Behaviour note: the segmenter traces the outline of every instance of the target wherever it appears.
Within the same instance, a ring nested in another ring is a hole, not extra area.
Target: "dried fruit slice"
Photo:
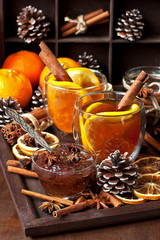
[[[39,147],[32,146],[28,146],[25,142],[24,144],[24,135],[23,135],[19,138],[18,138],[17,142],[19,147],[23,153],[29,156],[32,156],[33,152],[36,152],[34,151],[38,150]],[[45,139],[46,141],[50,146],[52,148],[56,147],[56,144],[54,143],[59,143],[59,141],[58,137],[50,133],[46,132],[42,132],[42,134],[46,134]]]
[[[138,197],[141,198],[149,200],[156,200],[160,199],[160,175],[154,174],[144,174],[140,176],[137,181],[138,183],[138,184],[134,190],[133,188],[133,194]]]
[[[119,199],[124,203],[129,204],[137,204],[142,203],[146,201],[146,199],[141,198],[137,197],[131,193],[130,194],[126,194],[119,196],[121,195],[114,195]]]
[[[12,148],[12,152],[16,158],[17,159],[22,160],[20,159],[28,158],[29,160],[30,156],[27,155],[22,152],[18,145],[19,144],[15,144]]]
[[[158,157],[153,156],[151,157],[147,157],[141,158],[135,161],[134,164],[138,165],[138,172],[141,174],[155,173],[159,171],[160,171],[160,158]]]
[[[71,78],[73,82],[79,85],[83,88],[85,88],[94,86],[98,86],[100,83],[99,79],[97,77],[92,71],[87,68],[81,67],[77,68],[70,68],[66,70],[68,74]]]

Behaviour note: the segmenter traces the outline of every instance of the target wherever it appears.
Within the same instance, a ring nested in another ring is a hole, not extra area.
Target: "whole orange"
[[[24,74],[16,70],[4,69],[0,69],[0,98],[4,97],[7,101],[7,99],[9,96],[17,100],[20,105],[23,110],[30,102],[32,95],[32,86],[30,81],[28,77]]]
[[[64,57],[59,57],[61,58],[57,58],[57,59],[59,62],[63,67],[64,68],[79,67],[81,67],[81,65],[77,62],[74,60],[70,58]],[[43,86],[43,85],[46,74],[48,74],[50,71],[47,66],[45,66],[41,73],[39,81],[39,84],[42,90]]]
[[[5,60],[3,64],[2,68],[13,69],[20,71],[26,75],[30,80],[33,88],[34,89],[38,86],[39,82],[39,79],[41,72],[45,66],[39,56],[34,52],[33,52],[25,50],[23,51],[19,51],[15,53],[10,54]]]

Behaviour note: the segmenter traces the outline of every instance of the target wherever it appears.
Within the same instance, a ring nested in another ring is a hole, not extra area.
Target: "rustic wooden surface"
[[[53,239],[60,240],[64,239],[69,240],[92,240],[96,239],[96,240],[100,239],[121,240],[121,239],[126,240],[144,240],[142,239],[149,240],[160,240],[160,219],[152,219],[154,220],[143,221],[135,223],[124,224],[111,226],[103,228],[100,228],[92,230],[79,231],[70,233],[59,234],[48,236],[39,237],[33,239],[41,240],[45,240]],[[26,240],[30,240],[34,238],[26,237],[24,234],[12,200],[1,168],[0,169],[0,185],[1,189],[0,196],[0,239],[7,240],[19,240],[17,239]]]

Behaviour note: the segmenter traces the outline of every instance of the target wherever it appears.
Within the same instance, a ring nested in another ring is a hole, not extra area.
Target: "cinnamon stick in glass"
[[[134,81],[133,83],[125,94],[119,103],[117,107],[117,110],[122,111],[120,110],[124,110],[128,107],[132,105],[134,99],[137,95],[140,90],[144,84],[145,84],[149,77],[147,73],[142,70],[135,80]]]
[[[55,77],[56,77],[57,81],[67,81],[72,82],[72,80],[64,69],[58,61],[54,54],[52,52],[48,47],[42,40],[39,45],[41,49],[41,53],[40,51],[39,55],[41,59],[44,63],[50,70]]]
[[[102,13],[103,13],[103,9],[99,9],[99,10],[94,11],[90,13],[84,15],[83,17],[85,21],[90,19]],[[78,24],[73,22],[69,22],[65,24],[60,28],[61,32],[64,32],[69,29],[77,25]]]

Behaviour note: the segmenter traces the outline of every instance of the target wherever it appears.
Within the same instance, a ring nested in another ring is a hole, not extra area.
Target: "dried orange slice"
[[[66,71],[71,78],[73,82],[79,85],[83,88],[91,87],[94,86],[98,86],[100,83],[99,79],[97,77],[90,69],[84,67],[81,67],[77,68],[70,68],[66,70]]]
[[[121,196],[119,195],[114,195],[119,199],[124,203],[127,204],[137,204],[142,203],[146,201],[146,199],[141,198],[137,197],[131,193],[127,193],[129,194],[125,194]]]
[[[138,197],[141,198],[149,200],[156,200],[160,199],[160,175],[154,174],[142,174],[137,180],[138,184],[134,190],[133,188],[133,194]]]
[[[159,157],[151,156],[152,157],[147,157],[141,158],[137,160],[132,164],[134,164],[138,165],[138,170],[140,174],[156,173],[159,171],[160,171],[160,159]]]
[[[34,152],[39,149],[39,147],[29,146],[26,144],[25,144],[23,140],[24,140],[24,136],[23,134],[20,138],[19,137],[17,141],[18,145],[18,146],[23,153],[29,156],[32,156],[33,152]],[[46,141],[50,146],[52,148],[56,147],[56,144],[54,143],[59,143],[59,141],[58,137],[50,133],[46,132],[41,132],[44,134],[46,134],[45,139]]]
[[[22,160],[20,159],[28,158],[29,160],[30,156],[27,155],[22,152],[18,145],[19,144],[15,144],[12,148],[12,152],[16,158],[17,159]]]

